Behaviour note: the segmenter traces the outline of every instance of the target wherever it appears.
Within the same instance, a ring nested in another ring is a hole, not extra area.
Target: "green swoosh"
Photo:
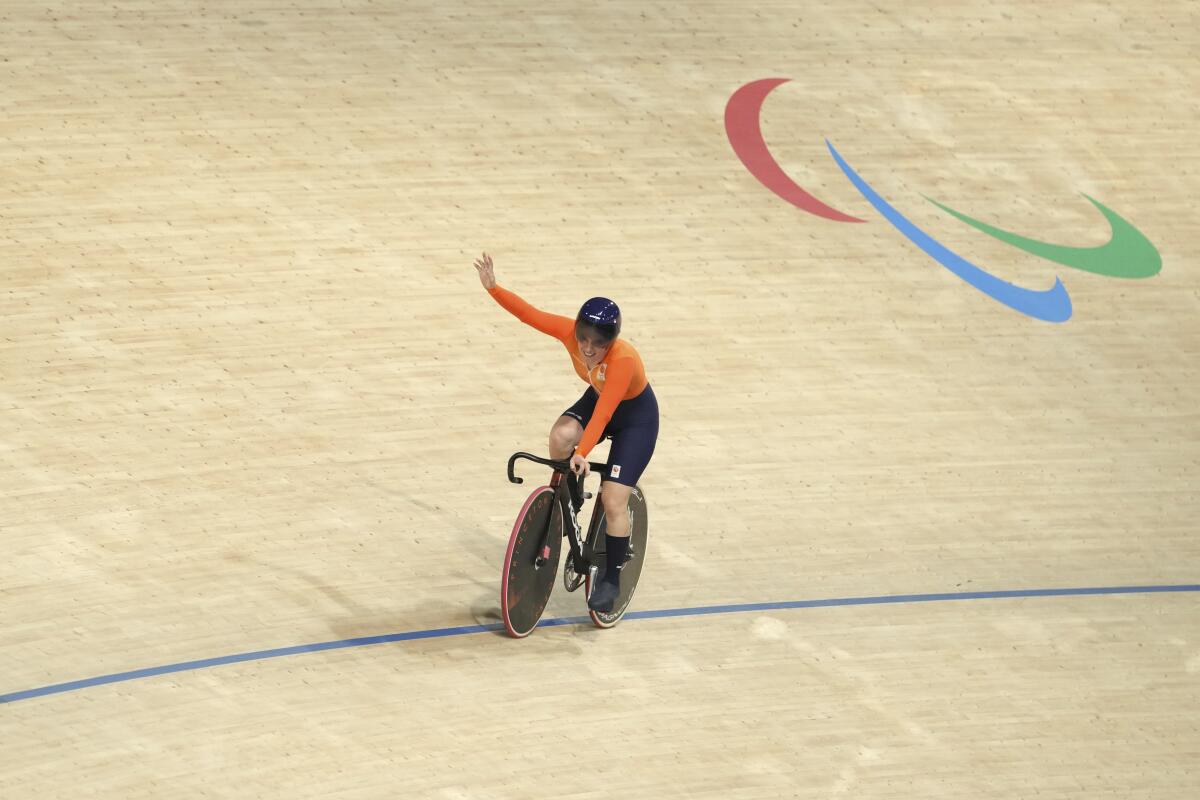
[[[967,224],[997,239],[1029,253],[1065,266],[1107,276],[1126,278],[1146,278],[1159,273],[1162,265],[1161,257],[1154,245],[1133,225],[1098,201],[1084,194],[1085,198],[1095,206],[1107,219],[1112,231],[1110,241],[1102,246],[1089,248],[1070,247],[1041,242],[999,229],[965,215],[926,196],[927,200]]]

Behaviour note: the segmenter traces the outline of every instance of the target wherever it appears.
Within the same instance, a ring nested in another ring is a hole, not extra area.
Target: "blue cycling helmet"
[[[585,302],[578,313],[576,320],[576,333],[579,334],[582,326],[596,331],[607,343],[619,337],[621,326],[621,315],[617,304],[608,298],[600,297],[593,297]]]

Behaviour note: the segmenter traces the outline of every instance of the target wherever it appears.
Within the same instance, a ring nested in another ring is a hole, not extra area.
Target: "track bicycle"
[[[569,461],[545,459],[525,452],[512,454],[508,462],[508,478],[513,483],[524,483],[514,472],[516,461],[522,458],[554,469],[550,483],[534,490],[523,505],[514,524],[504,559],[501,588],[501,610],[507,633],[521,639],[536,628],[552,593],[564,538],[569,542],[563,572],[564,589],[572,593],[584,584],[586,599],[604,575],[606,564],[605,540],[606,520],[602,504],[597,496],[586,535],[582,531],[577,517],[585,501],[593,496],[583,488],[583,481],[571,472]],[[611,612],[599,612],[589,608],[589,617],[598,628],[611,628],[623,617],[636,588],[645,556],[648,530],[647,506],[641,487],[633,487],[629,502],[631,532],[627,558],[620,568],[620,590]],[[607,475],[608,465],[589,462],[590,468],[598,474]]]

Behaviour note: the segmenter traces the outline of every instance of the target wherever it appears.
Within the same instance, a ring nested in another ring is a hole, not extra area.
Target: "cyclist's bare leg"
[[[594,587],[588,599],[589,608],[604,613],[611,612],[619,594],[620,570],[628,555],[629,538],[631,528],[628,510],[628,503],[632,488],[612,481],[604,481],[601,488],[600,497],[605,511],[606,527],[605,545],[607,556],[604,574]]]
[[[631,487],[611,481],[604,481],[600,495],[606,518],[606,532],[613,537],[626,538],[630,536],[630,520],[628,510],[628,505],[632,489]]]
[[[577,419],[564,415],[559,417],[553,426],[549,438],[549,444],[550,458],[557,460],[564,460],[570,458],[582,437],[583,427]]]

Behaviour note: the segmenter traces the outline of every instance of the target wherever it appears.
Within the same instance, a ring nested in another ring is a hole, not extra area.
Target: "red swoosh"
[[[849,222],[864,222],[864,220],[845,214],[827,205],[808,193],[788,177],[769,152],[762,134],[760,124],[760,111],[765,98],[775,87],[790,80],[786,78],[770,78],[751,82],[738,89],[728,101],[725,112],[725,125],[728,139],[735,153],[753,176],[774,193],[791,204],[813,215],[834,221]]]

